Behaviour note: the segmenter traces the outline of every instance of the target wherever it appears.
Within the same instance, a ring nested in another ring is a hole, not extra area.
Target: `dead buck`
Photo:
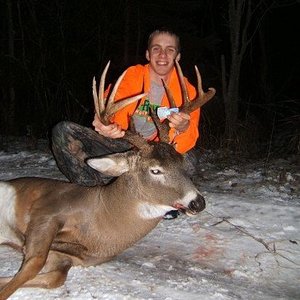
[[[0,244],[7,244],[24,253],[23,263],[14,277],[0,277],[0,299],[6,299],[21,287],[55,288],[64,284],[70,267],[77,265],[86,266],[96,265],[110,260],[150,232],[169,210],[178,210],[188,215],[197,214],[205,208],[205,201],[183,170],[183,157],[175,151],[173,146],[165,142],[149,143],[135,133],[127,130],[126,137],[138,150],[114,154],[99,158],[88,159],[87,163],[93,168],[105,174],[118,177],[115,181],[105,186],[87,187],[52,179],[34,178],[20,178],[0,183]],[[108,122],[111,115],[122,106],[140,99],[143,94],[114,104],[114,99],[120,80],[116,84],[106,104],[103,94],[107,65],[101,77],[98,96],[94,80],[93,91],[96,109],[103,122]],[[196,68],[198,80],[198,98],[183,105],[182,109],[187,112],[196,109],[213,97],[215,92],[212,88],[205,94],[202,89],[200,74]],[[184,99],[188,99],[185,86],[182,84]]]

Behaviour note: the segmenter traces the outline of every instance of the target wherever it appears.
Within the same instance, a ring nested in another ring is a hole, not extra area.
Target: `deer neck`
[[[113,212],[114,216],[122,217],[120,219],[130,218],[130,224],[132,221],[156,225],[163,217],[166,213],[174,208],[168,205],[157,203],[152,199],[152,194],[139,188],[139,183],[131,178],[132,177],[120,176],[113,184],[103,187],[102,198],[106,198],[105,205],[109,213]]]

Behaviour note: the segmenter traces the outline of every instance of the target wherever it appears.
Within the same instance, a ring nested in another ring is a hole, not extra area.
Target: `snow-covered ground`
[[[182,215],[173,220],[164,220],[146,237],[112,261],[95,267],[86,268],[76,267],[71,269],[65,285],[54,290],[32,289],[20,289],[9,299],[160,299],[171,300],[218,299],[300,299],[300,177],[299,158],[279,159],[266,163],[262,160],[237,162],[231,163],[225,160],[216,160],[214,154],[204,154],[198,161],[198,173],[193,179],[208,202],[206,210],[193,218]],[[39,142],[37,150],[30,150],[28,144],[18,143],[12,140],[8,144],[4,143],[0,152],[0,180],[24,176],[39,176],[57,178],[64,178],[57,169],[46,143]],[[8,247],[0,246],[0,276],[13,275],[21,264],[21,256]]]

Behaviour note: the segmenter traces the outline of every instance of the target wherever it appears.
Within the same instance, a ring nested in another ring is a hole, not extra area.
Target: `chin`
[[[155,71],[155,72],[161,76],[163,76],[167,75],[171,72],[172,68],[171,66],[171,68],[168,66],[158,66],[154,69]]]

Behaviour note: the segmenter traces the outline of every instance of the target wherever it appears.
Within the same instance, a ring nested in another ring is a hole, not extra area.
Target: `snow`
[[[148,235],[135,245],[111,261],[101,265],[87,268],[77,267],[72,268],[64,286],[51,290],[32,288],[20,289],[9,299],[107,299],[111,300],[136,299],[162,299],[166,300],[199,299],[203,300],[252,299],[300,299],[300,179],[299,158],[279,159],[268,162],[261,160],[235,161],[214,159],[214,153],[207,152],[199,159],[197,168],[198,172],[193,179],[207,201],[207,209],[195,217],[180,216],[176,219],[163,221]],[[7,143],[3,143],[0,153],[0,179],[5,180],[17,177],[30,176],[38,176],[65,179],[58,169],[45,141],[39,141],[36,149],[29,149],[28,145],[22,141],[12,139]],[[0,246],[0,276],[14,275],[21,263],[22,256],[7,246]]]

